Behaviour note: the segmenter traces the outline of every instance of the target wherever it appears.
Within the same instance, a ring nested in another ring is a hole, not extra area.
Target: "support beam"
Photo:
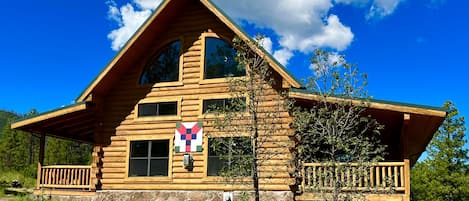
[[[400,136],[400,146],[401,158],[404,159],[409,159],[408,143],[409,143],[408,137],[409,133],[408,132],[408,128],[410,123],[411,115],[407,113],[404,113],[403,115],[403,119],[401,131]]]
[[[45,148],[46,135],[43,133],[41,133],[40,136],[40,148],[38,157],[38,161],[37,178],[37,189],[40,189],[42,174],[42,166],[44,166],[44,162]]]

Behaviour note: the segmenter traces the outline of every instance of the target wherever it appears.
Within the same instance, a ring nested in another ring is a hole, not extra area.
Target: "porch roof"
[[[392,158],[401,160],[406,158],[410,160],[411,165],[415,164],[421,154],[425,151],[426,147],[439,127],[446,117],[447,112],[444,108],[429,106],[371,99],[369,103],[369,106],[365,112],[373,117],[380,123],[385,125],[385,129],[382,133],[384,139],[390,148]],[[288,96],[295,99],[302,105],[309,105],[319,100],[320,96],[304,89],[290,89]],[[330,97],[327,102],[337,102],[345,99],[338,97]],[[358,99],[351,102],[358,104],[362,101]]]
[[[96,118],[93,109],[92,103],[88,102],[80,102],[67,106],[63,107],[39,114],[35,116],[21,119],[11,124],[11,128],[38,134],[44,134],[48,136],[53,136],[59,138],[67,139],[87,143],[93,143],[93,136],[96,125]]]

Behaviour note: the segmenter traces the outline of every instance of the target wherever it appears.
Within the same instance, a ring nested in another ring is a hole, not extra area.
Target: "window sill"
[[[173,87],[182,86],[183,84],[183,82],[181,81],[174,81],[172,82],[164,82],[152,84],[139,84],[139,86],[143,87],[141,88],[146,88],[150,87],[154,88],[167,87]]]
[[[204,79],[202,76],[200,79],[199,84],[210,84],[225,83],[229,83],[231,79],[232,80],[241,80],[246,78],[246,76],[241,76],[239,77],[228,77],[218,78]]]
[[[203,180],[204,183],[226,183],[226,178],[225,178],[221,176],[206,176]],[[243,184],[244,183],[248,183],[252,181],[252,178],[248,177],[243,177],[245,178],[237,178],[237,181],[235,183]]]
[[[138,117],[133,120],[135,121],[139,121],[137,122],[144,121],[180,121],[181,119],[181,117],[179,116],[158,116],[156,117]]]
[[[172,180],[169,176],[159,177],[155,177],[147,176],[149,177],[141,176],[139,177],[126,177],[124,180],[125,183],[138,183],[140,182],[145,183],[149,182],[162,183],[167,183],[172,182]]]

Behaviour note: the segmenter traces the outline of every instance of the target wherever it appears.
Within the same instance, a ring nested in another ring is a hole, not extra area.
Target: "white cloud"
[[[367,19],[379,19],[383,17],[387,16],[393,13],[399,4],[402,0],[374,0],[373,3],[370,8],[369,12],[366,16]]]
[[[234,1],[220,0],[213,0],[217,4],[233,18],[253,24],[258,28],[264,28],[271,29],[277,37],[266,38],[262,44],[264,48],[275,56],[282,64],[287,64],[289,59],[297,52],[308,54],[317,48],[329,48],[341,51],[349,47],[355,37],[350,27],[342,23],[338,15],[330,13],[330,9],[336,4],[343,4],[364,7],[370,7],[369,11],[366,15],[367,19],[380,18],[391,14],[402,0],[284,0],[278,0],[273,3],[272,0],[238,0]],[[108,8],[108,18],[113,22],[117,23],[118,27],[109,33],[108,37],[112,42],[112,50],[119,50],[150,15],[153,11],[163,0],[128,0],[129,2],[123,5],[119,6],[112,0],[107,2]],[[279,41],[271,41],[276,38]],[[273,42],[278,45],[273,46]]]
[[[281,49],[276,51],[275,51],[274,55],[273,53],[274,58],[278,60],[281,64],[285,66],[287,65],[290,58],[293,57],[293,52],[287,49]]]
[[[118,24],[119,28],[111,31],[107,36],[112,42],[111,48],[116,51],[123,47],[125,44],[135,32],[150,15],[152,13],[152,9],[156,8],[160,4],[161,0],[134,0],[133,4],[129,3],[125,4],[119,8],[114,1],[107,1],[108,9],[108,18],[114,21]]]
[[[268,53],[272,54],[272,41],[270,37],[266,37],[262,38],[262,39],[263,40],[257,41],[261,47],[262,46]]]
[[[145,10],[153,10],[157,8],[158,6],[162,1],[163,0],[135,0],[133,1],[140,9]]]

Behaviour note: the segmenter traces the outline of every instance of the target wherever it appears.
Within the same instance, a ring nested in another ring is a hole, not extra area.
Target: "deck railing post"
[[[408,201],[410,200],[410,164],[409,159],[405,159],[404,162],[404,167],[405,183],[405,200]]]
[[[44,162],[45,144],[45,134],[40,134],[40,148],[38,157],[38,161],[37,178],[37,189],[39,189],[41,188],[42,168],[43,164],[44,166]]]

